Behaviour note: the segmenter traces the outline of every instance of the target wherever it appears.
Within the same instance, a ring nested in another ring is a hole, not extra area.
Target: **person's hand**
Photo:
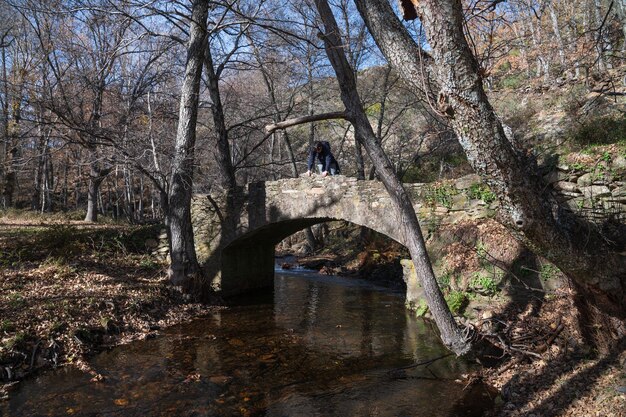
[[[311,175],[311,171],[309,170],[307,170],[306,175],[310,177]]]
[[[327,171],[323,171],[321,174],[322,177],[324,177],[328,175],[328,172]]]

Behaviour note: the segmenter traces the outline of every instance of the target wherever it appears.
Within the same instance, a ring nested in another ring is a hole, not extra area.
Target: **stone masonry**
[[[325,177],[311,177],[254,183],[242,188],[232,199],[214,195],[196,195],[191,204],[197,255],[212,289],[228,296],[272,285],[274,273],[274,249],[276,244],[291,234],[315,224],[335,220],[343,220],[375,230],[403,244],[405,237],[401,235],[400,221],[382,184],[377,181],[361,181],[343,176]],[[465,219],[492,216],[495,207],[477,199],[472,199],[465,191],[480,181],[476,175],[470,175],[451,182],[438,185],[426,184],[405,184],[423,226],[445,222],[457,222]],[[225,218],[227,204],[233,207],[236,214],[233,219]],[[415,280],[411,280],[410,286],[418,285]]]

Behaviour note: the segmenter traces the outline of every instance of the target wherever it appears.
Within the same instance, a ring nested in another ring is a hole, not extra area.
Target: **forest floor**
[[[155,260],[145,245],[154,246],[155,227],[106,224],[88,225],[78,221],[15,217],[0,217],[0,398],[8,398],[10,392],[26,376],[54,367],[71,364],[93,374],[94,381],[102,377],[90,368],[88,358],[95,353],[132,340],[153,337],[164,327],[190,320],[218,308],[189,302],[167,282],[165,265]]]

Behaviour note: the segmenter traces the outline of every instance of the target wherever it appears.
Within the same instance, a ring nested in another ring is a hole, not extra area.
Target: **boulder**
[[[578,186],[576,183],[565,181],[559,181],[554,184],[554,189],[559,190],[565,191],[570,193],[577,192],[578,190]]]
[[[456,189],[459,190],[463,190],[468,189],[473,185],[481,183],[481,181],[480,177],[476,174],[471,174],[457,179],[454,184]]]
[[[579,187],[586,187],[592,185],[594,181],[594,174],[592,173],[586,173],[578,178],[577,183]]]

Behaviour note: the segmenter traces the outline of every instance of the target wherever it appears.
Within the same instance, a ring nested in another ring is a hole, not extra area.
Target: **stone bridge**
[[[273,285],[275,245],[293,233],[315,224],[336,220],[346,221],[375,230],[403,244],[405,240],[398,225],[400,221],[382,184],[377,181],[361,181],[345,176],[328,177],[308,177],[267,182],[252,183],[240,190],[234,198],[227,199],[222,196],[208,195],[195,195],[192,204],[192,216],[197,254],[213,290],[227,296]],[[467,190],[480,180],[472,174],[445,185],[405,184],[422,224],[445,221],[454,222],[468,218],[477,218],[489,215],[490,208],[483,201],[469,199]],[[234,207],[235,217],[230,219],[224,217],[227,205]]]

